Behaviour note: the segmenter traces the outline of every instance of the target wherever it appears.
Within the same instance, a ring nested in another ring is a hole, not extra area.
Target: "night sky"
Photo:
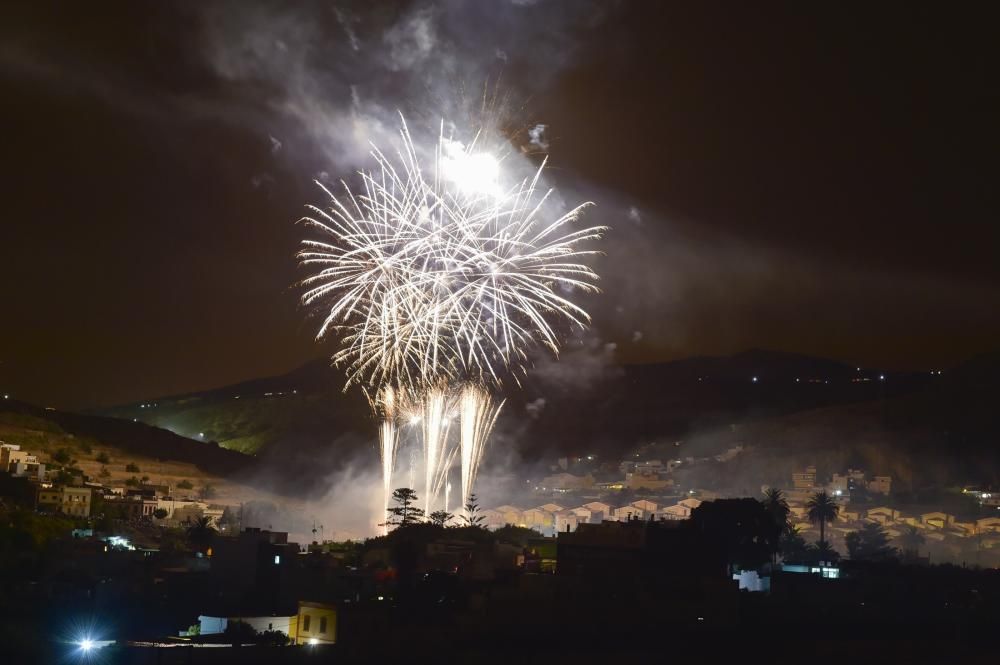
[[[6,4],[0,24],[3,226],[0,242],[0,392],[45,405],[81,408],[195,390],[286,371],[321,354],[291,286],[300,276],[294,260],[303,203],[323,201],[312,179],[335,179],[359,167],[367,138],[376,138],[398,108],[418,123],[454,111],[454,100],[496,82],[515,99],[524,126],[544,123],[554,180],[563,195],[597,201],[586,221],[611,225],[600,267],[605,294],[587,305],[595,313],[594,345],[628,363],[765,348],[806,353],[891,368],[944,368],[1000,346],[1000,187],[1000,93],[995,22],[964,7],[907,3],[598,3],[514,2],[368,3],[64,3],[47,11],[39,2]]]

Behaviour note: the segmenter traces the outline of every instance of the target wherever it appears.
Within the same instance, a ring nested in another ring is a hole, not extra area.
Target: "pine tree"
[[[485,520],[484,516],[480,514],[477,497],[475,493],[469,495],[469,499],[465,505],[465,513],[462,518],[466,525],[480,528],[484,528],[482,524]]]
[[[398,505],[388,508],[388,513],[387,520],[385,524],[391,526],[405,526],[417,523],[423,520],[425,511],[415,506],[418,499],[415,490],[408,488],[398,488],[393,493],[393,499]]]
[[[453,514],[446,511],[440,510],[431,513],[429,517],[431,523],[443,527],[447,525],[447,522],[454,518]]]

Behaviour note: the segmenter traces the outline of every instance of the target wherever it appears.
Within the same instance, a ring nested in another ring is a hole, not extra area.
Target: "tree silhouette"
[[[789,524],[781,537],[780,544],[780,550],[784,561],[794,561],[806,557],[808,547],[806,542],[799,532],[799,528]]]
[[[216,531],[211,525],[211,521],[209,517],[199,517],[188,527],[187,532],[188,539],[196,548],[201,549],[209,545]]]
[[[768,488],[764,493],[764,497],[761,502],[771,519],[779,535],[784,534],[789,528],[788,517],[789,519],[790,509],[782,491],[777,488]],[[774,563],[777,554],[782,548],[782,543],[780,537],[773,540],[772,555],[772,563]]]
[[[916,559],[919,555],[919,549],[924,543],[926,539],[917,527],[908,524],[897,539],[905,556],[909,558]]]
[[[462,518],[466,525],[473,527],[484,528],[482,524],[485,520],[484,516],[480,514],[477,495],[473,493],[469,497],[467,502],[464,507],[465,513]]]
[[[889,538],[883,527],[876,523],[867,523],[862,529],[848,533],[845,539],[850,558],[856,560],[883,561],[894,558],[898,551],[889,545]]]
[[[806,505],[808,517],[813,524],[819,523],[820,533],[820,542],[825,543],[825,527],[826,523],[831,522],[835,519],[839,513],[839,505],[824,491],[813,494]]]
[[[840,555],[830,544],[822,540],[806,548],[807,559],[816,562],[835,562],[839,560]]]
[[[406,526],[420,522],[424,517],[424,511],[416,506],[418,498],[416,493],[413,489],[404,487],[394,490],[392,498],[398,505],[388,508],[388,515],[385,525],[392,526]]]
[[[430,522],[438,526],[444,527],[454,517],[452,513],[442,510],[432,512],[429,516]]]

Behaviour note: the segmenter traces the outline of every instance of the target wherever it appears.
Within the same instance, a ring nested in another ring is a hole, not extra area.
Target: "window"
[[[279,565],[280,563],[280,555],[274,555],[274,560],[273,558],[274,565]]]
[[[303,630],[307,632],[310,630],[311,618],[310,614],[305,614],[303,620]]]
[[[327,623],[327,619],[325,616],[321,616],[323,617],[320,617],[320,621],[319,632],[322,633],[326,633]]]

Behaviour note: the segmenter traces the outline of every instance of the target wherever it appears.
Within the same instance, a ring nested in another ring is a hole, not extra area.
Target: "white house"
[[[571,510],[565,510],[555,514],[554,519],[554,525],[556,532],[562,533],[563,532],[575,531],[577,529],[579,522],[578,516]]]
[[[654,502],[647,500],[638,500],[632,502],[630,505],[642,511],[643,514],[648,516],[651,513],[656,512],[658,506]]]
[[[596,501],[584,504],[580,507],[591,511],[590,522],[593,523],[598,523],[609,517],[612,512],[612,506],[603,502]]]

